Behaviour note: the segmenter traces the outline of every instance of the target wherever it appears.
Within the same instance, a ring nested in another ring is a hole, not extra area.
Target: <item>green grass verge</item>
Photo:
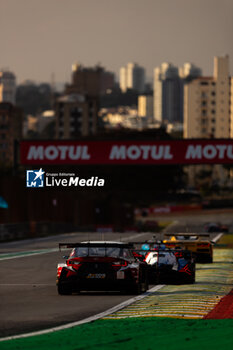
[[[87,324],[65,330],[44,335],[1,342],[0,345],[1,350],[40,350],[44,349],[55,350],[79,350],[110,349],[135,350],[139,349],[148,350],[208,350],[233,349],[233,320],[188,320],[168,318],[130,318],[119,320],[100,320]]]
[[[217,243],[216,247],[221,246],[219,247],[223,246],[231,248],[233,247],[233,234],[224,234],[219,240]]]

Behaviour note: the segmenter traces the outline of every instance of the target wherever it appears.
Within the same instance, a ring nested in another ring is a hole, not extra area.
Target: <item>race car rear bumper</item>
[[[212,263],[213,261],[213,257],[211,252],[207,253],[203,252],[197,252],[196,255],[196,262],[199,263]]]
[[[73,277],[66,278],[59,281],[58,279],[57,285],[58,283],[62,284],[69,285],[73,292],[78,291],[76,292],[83,291],[118,291],[131,289],[137,285],[137,281],[135,278],[131,277],[126,278],[122,279],[110,278],[91,278],[91,279],[83,277],[75,276],[71,276]]]

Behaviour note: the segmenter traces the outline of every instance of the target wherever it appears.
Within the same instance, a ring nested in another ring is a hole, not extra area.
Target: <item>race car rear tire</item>
[[[141,283],[137,283],[134,287],[130,289],[130,295],[131,293],[134,294],[138,295],[142,293],[142,285]]]
[[[213,263],[213,257],[211,256],[206,259],[206,263]]]
[[[147,269],[144,273],[144,279],[142,283],[141,281],[141,289],[143,293],[147,291],[149,288],[149,276],[148,271]]]
[[[72,293],[72,286],[69,284],[60,284],[62,283],[58,284],[57,288],[58,292],[58,294],[63,295],[71,295]]]
[[[183,280],[182,284],[194,284],[195,282],[195,275],[191,275],[193,276],[186,276]]]
[[[142,282],[143,281],[138,282],[133,288],[130,288],[129,292],[132,292],[130,293],[138,295],[144,293],[148,290],[149,287],[148,280],[149,279],[146,279],[146,280]]]

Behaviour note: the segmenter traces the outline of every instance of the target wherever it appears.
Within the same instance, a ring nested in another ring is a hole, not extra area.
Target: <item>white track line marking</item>
[[[181,318],[183,319],[188,317],[190,319],[194,318],[196,319],[200,319],[203,318],[198,315],[197,316],[195,315],[183,314],[185,315],[177,314],[156,314],[156,318],[157,317],[162,317],[177,318]],[[115,319],[119,319],[134,318],[139,317],[138,315],[132,316],[128,316],[122,316],[114,318]],[[141,319],[143,316],[144,318],[149,317],[154,317],[155,315],[153,314],[148,314],[146,315],[140,315]]]
[[[128,306],[133,303],[142,299],[164,287],[166,285],[157,285],[149,290],[145,293],[132,298],[124,302],[105,311],[98,314],[79,321],[66,324],[62,326],[55,327],[41,331],[33,332],[19,335],[6,337],[4,338],[0,338],[0,341],[4,341],[22,338],[34,336],[36,336],[49,333],[66,329],[77,326],[82,324],[91,322],[99,319],[108,315],[116,312]]]
[[[23,252],[9,253],[9,255],[12,254],[12,256],[8,256],[2,257],[1,256],[0,254],[0,261],[2,261],[11,259],[15,259],[28,257],[33,256],[45,254],[56,252],[59,252],[59,249],[57,248],[52,248],[50,249],[44,250],[44,249],[36,251],[27,251]],[[21,255],[16,255],[19,254]]]
[[[223,235],[223,233],[219,233],[212,241],[216,243]]]

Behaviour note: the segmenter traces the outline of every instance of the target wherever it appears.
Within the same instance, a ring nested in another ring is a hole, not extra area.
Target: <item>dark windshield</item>
[[[84,256],[107,257],[124,258],[128,259],[132,257],[131,253],[130,252],[127,248],[113,247],[79,247],[73,249],[70,256],[73,257],[86,257]]]

